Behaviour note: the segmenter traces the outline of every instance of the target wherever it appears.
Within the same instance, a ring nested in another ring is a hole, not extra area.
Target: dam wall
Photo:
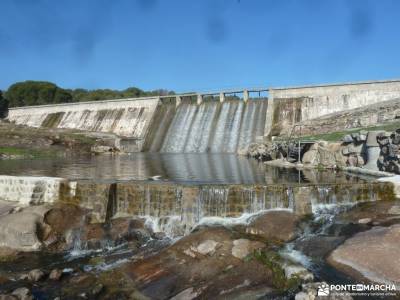
[[[370,105],[398,98],[400,97],[400,80],[392,80],[390,81],[377,81],[354,83],[309,86],[282,88],[273,88],[269,89],[269,100],[270,109],[267,117],[265,135],[278,135],[281,131],[286,129],[295,123],[302,121],[309,120],[337,112],[345,111]]]
[[[38,106],[10,108],[8,118],[10,121],[20,125],[24,125],[32,127],[40,127],[74,129],[89,131],[113,133],[120,136],[140,139],[144,139],[153,117],[155,111],[159,102],[159,97],[150,97],[146,98],[138,98],[85,102],[59,104]]]
[[[99,132],[108,132],[127,138],[123,147],[127,151],[142,151],[172,153],[239,153],[245,151],[249,144],[286,132],[296,123],[335,113],[375,104],[400,97],[400,79],[390,81],[380,81],[297,87],[221,91],[210,93],[197,93],[130,99],[125,99],[13,108],[9,109],[9,120],[18,124],[35,127],[65,128]]]

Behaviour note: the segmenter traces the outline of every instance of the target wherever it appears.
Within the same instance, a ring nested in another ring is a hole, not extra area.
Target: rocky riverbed
[[[389,190],[389,185],[385,185],[387,194],[357,193],[355,202],[337,202],[338,193],[330,194],[327,201],[309,203],[310,210],[300,192],[295,195],[295,204],[304,201],[301,209],[266,209],[250,215],[243,215],[237,219],[221,218],[200,222],[187,232],[178,231],[174,236],[168,235],[148,217],[129,214],[109,214],[111,207],[107,209],[104,218],[93,219],[101,209],[78,202],[72,203],[59,202],[26,206],[16,202],[0,201],[0,292],[2,299],[294,299],[315,299],[321,284],[379,283],[399,286],[400,255],[399,249],[400,219],[400,203]],[[350,294],[338,296],[332,295],[326,299],[351,299]],[[326,197],[324,189],[319,189],[320,199]],[[183,213],[180,217],[181,222],[187,216]],[[224,216],[220,210],[216,215]]]

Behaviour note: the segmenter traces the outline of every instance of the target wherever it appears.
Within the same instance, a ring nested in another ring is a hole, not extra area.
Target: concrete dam
[[[11,108],[8,117],[11,122],[32,127],[41,127],[75,129],[89,131],[113,133],[136,144],[137,151],[176,153],[237,153],[244,149],[251,143],[276,135],[300,121],[309,120],[333,113],[365,106],[400,97],[400,79],[389,81],[379,81],[284,88],[267,88],[221,91],[210,93],[199,93],[137,98],[49,105]]]

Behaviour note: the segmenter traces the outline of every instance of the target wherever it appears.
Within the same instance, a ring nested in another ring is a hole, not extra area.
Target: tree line
[[[0,117],[4,117],[7,113],[8,107],[13,107],[39,105],[76,102],[91,101],[110,99],[127,98],[162,95],[175,94],[171,91],[162,89],[150,91],[145,91],[136,87],[130,87],[124,90],[98,89],[91,90],[78,88],[79,89],[64,89],[51,82],[41,81],[26,81],[13,84],[4,92],[0,91]]]

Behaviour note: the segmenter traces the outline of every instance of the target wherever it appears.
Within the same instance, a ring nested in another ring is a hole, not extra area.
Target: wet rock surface
[[[365,278],[371,281],[384,284],[391,283],[395,284],[400,287],[400,254],[398,250],[400,246],[400,224],[387,227],[374,227],[367,231],[359,233],[347,240],[330,254],[328,260],[330,264],[346,273],[356,277]]]
[[[285,242],[289,241],[295,238],[297,231],[297,225],[299,221],[299,217],[292,213],[287,211],[271,211],[254,217],[246,228],[246,233],[250,234],[265,240],[274,240],[278,241]]]

